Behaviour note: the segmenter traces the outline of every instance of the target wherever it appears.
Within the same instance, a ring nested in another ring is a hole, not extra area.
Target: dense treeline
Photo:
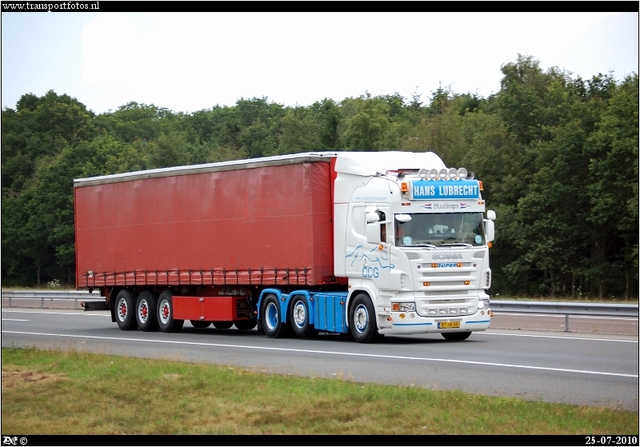
[[[234,106],[217,106],[185,115],[152,105],[129,103],[112,112],[96,115],[75,99],[50,91],[41,97],[25,93],[14,109],[2,110],[2,276],[4,284],[39,284],[54,280],[74,284],[74,259],[73,179],[135,170],[300,152],[330,150],[369,150],[436,151],[449,166],[464,166],[484,181],[487,204],[497,212],[497,240],[492,252],[493,294],[509,295],[595,297],[638,297],[638,75],[634,73],[618,83],[609,73],[584,80],[554,68],[544,71],[532,57],[521,56],[514,62],[503,65],[500,91],[485,99],[473,94],[458,94],[440,85],[425,102],[417,92],[408,100],[398,94],[381,96],[364,95],[339,102],[326,98],[307,107],[285,107],[264,98],[239,99]]]

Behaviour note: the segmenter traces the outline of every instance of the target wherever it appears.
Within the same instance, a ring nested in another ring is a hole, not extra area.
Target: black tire
[[[310,312],[308,304],[304,296],[298,296],[293,299],[290,310],[290,320],[293,333],[300,338],[309,338],[315,336],[318,332],[310,322]]]
[[[232,322],[222,321],[218,322],[213,322],[213,326],[217,329],[230,329],[233,324]]]
[[[135,330],[139,327],[136,318],[135,306],[136,302],[136,295],[132,292],[126,289],[122,289],[116,294],[115,312],[116,322],[121,330]]]
[[[245,331],[251,330],[255,328],[257,324],[257,321],[254,317],[254,319],[239,321],[235,322],[235,325],[238,330]]]
[[[471,332],[448,332],[444,333],[444,332],[440,334],[448,341],[462,341],[468,339],[471,334]]]
[[[148,332],[157,331],[159,327],[158,322],[157,307],[158,297],[157,293],[150,291],[143,291],[138,296],[136,301],[135,312],[137,324],[142,330]]]
[[[350,307],[349,321],[350,325],[350,330],[354,340],[360,343],[369,343],[375,341],[380,338],[377,328],[376,319],[373,306],[369,297],[362,293],[355,296]]]
[[[287,335],[287,326],[282,320],[281,310],[278,299],[275,295],[269,293],[265,298],[262,304],[262,313],[261,311],[262,322],[261,326],[267,336],[273,338],[280,338]]]
[[[190,320],[191,325],[195,328],[199,329],[203,329],[209,327],[211,324],[211,322],[206,321],[194,320]]]
[[[172,302],[173,292],[166,290],[160,294],[158,301],[158,308],[157,306],[159,328],[164,332],[177,332],[181,330],[185,320],[175,320],[173,317],[173,307]]]

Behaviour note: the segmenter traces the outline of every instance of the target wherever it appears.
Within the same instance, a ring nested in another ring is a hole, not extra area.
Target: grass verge
[[[504,434],[515,435],[638,434],[638,412],[526,401],[514,398],[481,396],[454,391],[433,391],[420,388],[357,383],[336,379],[320,379],[267,374],[241,368],[160,360],[141,359],[73,352],[2,348],[2,433],[17,433],[37,435],[104,434],[217,434],[229,435],[286,434],[301,435],[324,434],[403,434],[410,435],[433,434]]]

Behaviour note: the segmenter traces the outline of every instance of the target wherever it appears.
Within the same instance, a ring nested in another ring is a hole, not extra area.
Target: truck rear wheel
[[[213,322],[213,326],[217,329],[223,330],[224,329],[230,329],[233,324],[232,322],[222,321],[218,322]]]
[[[274,338],[284,337],[287,333],[287,325],[283,323],[278,298],[272,294],[268,294],[263,302],[261,315],[262,319],[262,328],[267,336]]]
[[[175,320],[173,317],[173,307],[172,302],[173,292],[166,290],[160,294],[158,304],[158,321],[160,329],[164,332],[177,332],[181,330],[185,320]]]
[[[199,329],[203,329],[209,327],[211,324],[211,322],[196,320],[190,320],[191,325],[195,328]]]
[[[142,291],[139,295],[136,301],[136,318],[138,326],[144,331],[157,331],[159,327],[157,315],[157,307],[158,297],[157,293],[150,291]]]
[[[291,308],[290,317],[292,330],[299,338],[306,338],[315,336],[318,332],[313,326],[310,321],[310,313],[307,301],[304,296],[299,296],[294,299]]]
[[[121,330],[136,330],[138,326],[135,309],[136,297],[132,292],[126,289],[121,289],[116,296],[116,304],[115,308],[116,322]]]
[[[379,338],[380,338],[376,325],[375,313],[371,301],[367,295],[360,293],[354,297],[351,307],[350,318],[350,330],[353,337],[358,343],[369,343]]]

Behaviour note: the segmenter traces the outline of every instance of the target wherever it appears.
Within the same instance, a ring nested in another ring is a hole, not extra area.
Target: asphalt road
[[[271,339],[254,331],[242,332],[236,330],[194,329],[188,322],[180,333],[172,334],[159,332],[121,331],[105,311],[85,312],[77,310],[2,308],[2,346],[70,349],[107,354],[221,364],[263,372],[274,372],[314,378],[319,377],[397,385],[417,386],[435,390],[454,389],[494,396],[511,396],[525,399],[624,409],[638,411],[638,348],[637,321],[623,321],[621,326],[635,329],[635,334],[619,333],[629,329],[613,330],[619,322],[604,319],[602,329],[593,330],[594,321],[578,323],[577,316],[571,320],[572,332],[564,331],[564,319],[547,318],[538,323],[533,315],[497,315],[489,331],[475,333],[464,342],[447,342],[440,335],[406,336],[386,336],[381,343],[367,345],[359,344],[340,336],[322,334],[315,339]],[[587,332],[573,332],[582,323],[586,324]]]

